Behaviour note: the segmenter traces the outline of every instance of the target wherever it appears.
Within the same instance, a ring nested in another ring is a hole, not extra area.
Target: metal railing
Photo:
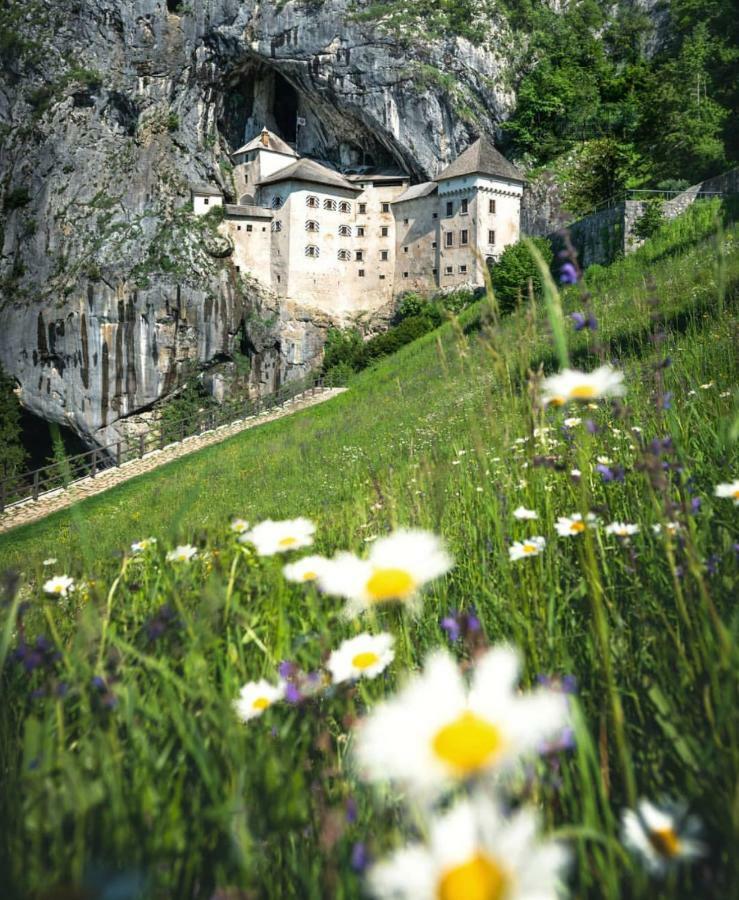
[[[562,229],[566,228],[580,220],[603,210],[615,207],[628,200],[644,200],[655,199],[670,200],[689,192],[698,186],[694,185],[687,188],[676,190],[644,189],[627,189],[600,202],[562,227]],[[725,192],[717,191],[710,192],[697,189],[696,194],[696,199],[708,199],[725,196]]]
[[[263,414],[281,406],[301,395],[314,395],[319,388],[328,386],[322,375],[318,374],[286,384],[276,391],[258,398],[227,402],[216,408],[208,408],[175,420],[161,418],[139,434],[97,447],[83,453],[71,456],[37,469],[0,478],[0,515],[9,507],[27,500],[38,500],[41,495],[66,488],[73,483],[85,478],[94,478],[103,471],[118,467],[175,443],[212,431],[220,427]]]

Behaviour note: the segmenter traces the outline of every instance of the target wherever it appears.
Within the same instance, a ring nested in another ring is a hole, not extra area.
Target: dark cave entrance
[[[21,407],[20,423],[21,427],[21,441],[28,456],[25,467],[30,470],[42,467],[51,463],[54,459],[53,437],[54,431],[53,425],[44,419]],[[67,455],[71,456],[86,452],[90,449],[78,435],[68,427],[58,425],[58,432]],[[0,468],[0,477],[2,472]]]
[[[297,134],[298,94],[294,87],[279,73],[275,73],[273,89],[272,110],[278,133],[289,143],[295,143]]]

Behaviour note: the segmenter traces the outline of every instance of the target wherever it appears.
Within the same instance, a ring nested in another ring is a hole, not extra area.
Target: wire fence
[[[301,395],[313,396],[319,388],[330,386],[321,375],[312,375],[283,386],[273,393],[254,399],[228,401],[217,407],[205,409],[176,420],[159,419],[135,436],[127,437],[24,473],[4,474],[0,481],[0,515],[9,507],[27,500],[37,500],[43,495],[65,489],[71,484],[85,478],[94,478],[102,472],[125,464],[188,438],[205,434],[225,425],[235,424],[242,420],[264,414],[282,406]]]

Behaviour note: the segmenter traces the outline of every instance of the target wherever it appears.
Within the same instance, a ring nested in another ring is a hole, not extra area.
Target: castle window
[[[387,237],[389,233],[389,230],[387,226],[383,226],[382,228],[381,226],[381,236],[383,237]]]
[[[448,201],[446,204],[446,216],[452,216],[454,211],[454,205],[453,201]]]
[[[460,273],[462,274],[466,274],[467,272],[467,266],[465,265],[460,265],[459,270]]]
[[[432,249],[436,249],[437,247],[437,242],[435,241],[433,241],[431,247],[432,245]]]
[[[489,230],[488,233],[488,244],[490,245],[494,245],[495,243],[495,231],[493,230]]]
[[[339,212],[347,214],[351,212],[351,207],[350,203],[346,201],[342,201],[339,205]]]
[[[389,213],[390,211],[390,206],[389,202],[383,202],[382,205],[382,213]]]
[[[496,200],[494,199],[490,199],[489,202],[489,213],[491,214],[495,214],[496,212]]]
[[[339,249],[338,251],[337,258],[342,261],[346,261],[350,260],[351,256],[350,251],[346,249]]]
[[[468,229],[462,229],[460,233],[460,241],[461,245],[468,245]]]
[[[324,199],[323,206],[324,210],[336,211],[337,207],[336,201],[331,199]]]
[[[453,267],[451,266],[446,266],[445,269],[445,275],[449,275],[453,274]]]
[[[351,227],[348,225],[340,225],[338,230],[339,236],[351,236]]]
[[[320,203],[318,197],[314,195],[308,195],[306,199],[306,206],[313,208],[319,208]]]
[[[205,197],[204,199],[203,197],[203,204],[207,206],[207,204],[208,206],[210,201],[209,198]]]
[[[305,257],[318,258],[320,255],[320,250],[318,246],[314,245],[306,245],[305,250]]]
[[[409,223],[409,219],[405,217],[403,221],[404,225],[408,225]]]
[[[241,231],[242,230],[242,226],[241,225],[237,225],[237,231]]]
[[[355,259],[358,261],[363,261],[364,259],[364,251],[362,250],[357,250],[356,252]]]
[[[282,232],[282,220],[276,220],[271,223],[271,230],[274,232]]]
[[[445,247],[453,247],[453,237],[454,233],[451,231],[445,232]]]
[[[365,235],[365,227],[363,226],[357,226],[356,231],[356,236],[359,237],[364,237]]]
[[[461,208],[460,210],[461,214],[468,214],[468,198],[467,200],[466,198],[461,200]]]
[[[407,272],[403,272],[403,278],[407,278],[409,277],[409,273]]]
[[[432,214],[432,218],[435,219],[439,218],[438,217],[438,212],[433,212]]]
[[[320,227],[318,222],[314,220],[306,220],[305,225],[305,231],[316,233],[320,231]]]
[[[403,249],[405,253],[408,253],[409,248],[406,245]]]
[[[379,280],[385,280],[386,278],[387,277],[383,274],[380,274],[379,276]]]
[[[251,224],[247,224],[246,227],[246,231],[248,232],[252,232],[253,230],[253,225]]]
[[[435,268],[433,269],[432,270],[432,274],[435,276],[437,276],[438,272],[439,271]]]
[[[235,266],[235,270],[238,274],[241,270],[241,269],[239,265]]]
[[[358,277],[365,277],[365,270],[363,269],[359,269],[358,272]]]
[[[358,206],[358,210],[359,214],[365,214],[366,212],[366,208],[367,204],[365,203],[359,203]]]
[[[386,250],[382,250],[381,253],[381,261],[388,261],[388,251]]]
[[[282,197],[276,196],[272,198],[271,205],[271,209],[279,209],[283,206],[283,202]]]

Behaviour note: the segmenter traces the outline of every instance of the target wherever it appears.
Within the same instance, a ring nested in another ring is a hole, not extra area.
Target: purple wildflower
[[[285,691],[285,698],[287,702],[295,704],[300,702],[302,698],[302,695],[297,685],[293,682],[289,681],[286,686]]]
[[[693,497],[691,500],[690,508],[693,515],[697,514],[700,510],[702,505],[702,499],[699,497]]]
[[[353,796],[349,796],[346,801],[345,812],[347,822],[353,823],[357,820],[358,812],[357,804],[355,799]]]
[[[355,843],[352,848],[350,862],[352,869],[356,872],[362,872],[367,867],[369,860],[369,855],[365,843],[360,841]]]
[[[578,273],[576,268],[572,262],[568,261],[562,265],[560,272],[560,282],[563,284],[576,284],[578,281]]]
[[[444,631],[446,631],[448,639],[452,642],[455,642],[459,639],[461,632],[460,624],[455,616],[446,616],[441,621],[441,626]]]
[[[283,660],[278,664],[278,673],[281,678],[286,679],[296,675],[298,671],[298,667],[293,661]]]
[[[575,331],[579,332],[586,329],[593,331],[597,331],[597,321],[591,313],[584,313],[578,311],[569,315],[573,323]]]

